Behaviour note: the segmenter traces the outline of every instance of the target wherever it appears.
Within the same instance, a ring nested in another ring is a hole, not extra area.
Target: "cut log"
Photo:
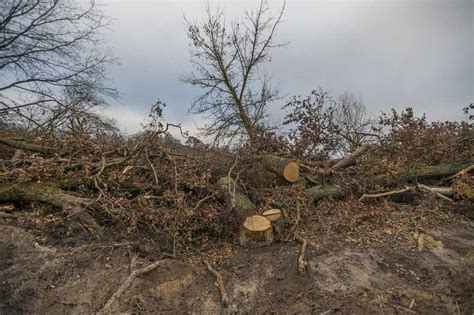
[[[262,162],[268,170],[280,176],[290,183],[294,183],[298,181],[300,176],[299,173],[299,164],[291,160],[285,158],[272,155],[264,155],[259,157]]]
[[[217,184],[219,189],[224,197],[226,202],[228,206],[244,213],[251,214],[248,211],[254,212],[256,210],[256,206],[252,202],[243,192],[242,190],[237,184],[233,178],[227,176],[220,179]]]
[[[71,218],[76,218],[81,224],[92,232],[100,230],[100,226],[96,222],[85,210],[85,208],[93,204],[93,199],[79,197],[65,193],[63,190],[53,183],[47,182],[28,182],[26,183],[0,183],[0,201],[5,201],[9,202],[16,201],[37,201],[47,203],[65,210]]]
[[[309,188],[306,191],[306,197],[311,199],[314,202],[318,201],[325,198],[331,198],[338,199],[343,198],[346,192],[342,187],[335,185],[329,185],[327,186],[317,186]]]
[[[263,216],[258,215],[254,215],[246,218],[244,222],[240,233],[239,240],[239,244],[244,247],[254,246],[258,246],[267,245],[273,242],[274,238],[272,226],[271,222]]]

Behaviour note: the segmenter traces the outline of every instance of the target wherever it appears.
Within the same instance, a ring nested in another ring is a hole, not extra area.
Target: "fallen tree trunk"
[[[294,183],[298,181],[300,176],[299,173],[299,164],[289,159],[277,156],[271,155],[261,155],[260,159],[267,169],[272,172],[280,176],[290,183]]]
[[[331,168],[327,169],[322,168],[322,169],[317,170],[317,174],[327,176],[325,175],[330,175],[335,171],[346,168],[355,164],[356,164],[357,157],[358,158],[366,153],[371,147],[371,145],[367,144],[363,144],[363,145],[353,152],[347,156],[340,160],[335,163]],[[310,181],[315,181],[317,180],[316,176],[308,179],[310,179]]]
[[[33,144],[22,141],[18,141],[10,139],[4,138],[0,138],[0,143],[14,148],[29,151],[47,154],[52,154],[56,152],[56,150],[55,149],[50,147]]]
[[[444,177],[453,175],[469,167],[473,163],[454,163],[452,164],[441,164],[414,168],[410,168],[403,170],[397,174],[389,176],[385,174],[379,175],[372,179],[368,179],[367,183],[369,187],[388,185],[391,185],[397,183],[403,183],[417,181],[425,179]]]
[[[315,186],[307,189],[306,192],[306,197],[310,199],[314,202],[318,201],[324,198],[331,198],[338,199],[342,198],[347,194],[347,190],[346,190],[339,186],[335,185],[328,185],[326,186]]]
[[[75,218],[88,229],[93,232],[100,230],[100,226],[96,222],[84,209],[93,203],[93,199],[79,197],[65,193],[63,190],[53,183],[47,182],[28,182],[26,183],[0,183],[0,201],[37,201],[47,203],[65,210],[71,218]]]
[[[217,184],[218,188],[224,197],[227,204],[230,208],[233,208],[245,215],[245,216],[256,210],[256,206],[252,202],[242,191],[235,181],[235,180],[227,176],[220,179]]]

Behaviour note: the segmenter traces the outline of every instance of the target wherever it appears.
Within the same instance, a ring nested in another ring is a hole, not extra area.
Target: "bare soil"
[[[158,268],[136,279],[109,311],[132,313],[185,313],[208,314],[233,312],[248,313],[284,313],[365,314],[369,313],[410,314],[458,313],[471,315],[474,309],[474,223],[467,218],[458,222],[441,225],[415,234],[399,235],[393,239],[390,246],[359,246],[347,243],[322,245],[310,244],[306,257],[308,270],[303,274],[298,272],[297,262],[301,245],[295,243],[278,243],[271,246],[246,250],[232,250],[213,267],[222,273],[231,304],[226,308],[222,306],[214,276],[208,272],[200,260],[202,253],[180,259],[165,259]],[[98,312],[130,273],[130,244],[99,240],[91,240],[74,243],[65,238],[53,242],[38,234],[16,217],[1,218],[0,237],[0,312],[4,314],[77,314]],[[142,254],[139,258],[137,269],[158,259],[158,255]]]

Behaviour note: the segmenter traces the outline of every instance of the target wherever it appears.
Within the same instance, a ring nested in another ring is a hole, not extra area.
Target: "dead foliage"
[[[2,154],[0,182],[4,184],[33,183],[51,185],[67,194],[89,198],[91,203],[83,205],[82,211],[92,217],[103,230],[92,236],[131,240],[143,239],[164,251],[178,253],[235,243],[237,234],[248,213],[241,211],[226,197],[218,183],[221,178],[230,177],[234,186],[229,185],[230,196],[238,191],[247,197],[253,206],[253,214],[261,214],[268,209],[281,209],[283,221],[274,227],[275,241],[309,238],[310,242],[341,241],[360,243],[376,243],[381,235],[397,235],[403,231],[438,220],[451,220],[453,214],[444,210],[454,206],[424,187],[443,187],[453,192],[446,198],[458,204],[472,203],[472,155],[473,141],[472,130],[467,123],[428,123],[425,118],[416,118],[411,110],[382,116],[374,139],[365,142],[368,147],[355,156],[343,160],[331,158],[327,146],[301,149],[302,142],[266,131],[259,134],[252,143],[232,148],[215,147],[183,134],[185,145],[168,135],[171,127],[181,131],[180,126],[164,122],[162,116],[163,103],[158,102],[152,109],[148,125],[144,126],[143,132],[132,137],[91,132],[63,131],[52,133],[22,134],[4,123],[0,137],[14,141],[2,145]],[[44,211],[37,223],[39,229],[52,230],[58,235],[71,235],[79,233],[91,233],[89,228],[70,217],[66,208],[61,211]],[[282,157],[299,163],[300,180],[292,184],[287,182],[259,158],[263,153]],[[34,205],[43,205],[46,199],[14,199],[5,187],[1,192],[0,201]],[[357,201],[364,194],[383,193],[399,189],[402,193]],[[423,167],[455,165],[440,173],[425,173]],[[316,198],[307,191],[324,192],[326,188],[328,193]],[[19,150],[23,151],[20,157],[13,159]],[[300,130],[312,129],[311,123]],[[29,147],[19,146],[26,143],[37,146]],[[39,150],[48,147],[53,151]]]

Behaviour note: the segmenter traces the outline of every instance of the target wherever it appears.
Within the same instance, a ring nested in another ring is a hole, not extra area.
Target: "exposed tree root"
[[[302,243],[300,254],[298,260],[298,267],[299,273],[304,274],[306,270],[307,262],[305,259],[305,256],[307,251],[308,243],[307,239],[296,238],[298,239],[296,240]]]
[[[221,300],[224,307],[227,307],[229,304],[229,299],[224,284],[221,274],[212,267],[210,263],[206,260],[203,260],[203,262],[206,266],[209,272],[211,272],[216,278],[216,283],[215,283],[219,290],[221,296]]]
[[[151,264],[140,269],[133,270],[124,282],[119,288],[109,299],[105,304],[103,308],[97,313],[101,314],[108,313],[111,307],[121,296],[124,292],[126,290],[131,286],[136,278],[142,275],[152,271],[162,264],[164,260],[159,260]],[[132,256],[130,266],[134,267],[136,264],[136,256]]]

